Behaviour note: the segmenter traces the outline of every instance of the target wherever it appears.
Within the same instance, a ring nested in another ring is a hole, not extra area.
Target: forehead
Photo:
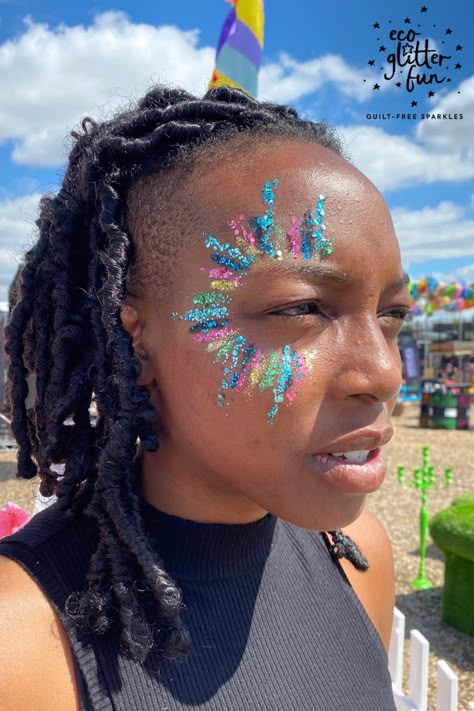
[[[301,213],[313,207],[321,193],[327,196],[326,206],[331,212],[332,221],[344,223],[358,219],[370,212],[372,220],[391,223],[389,213],[381,195],[369,180],[343,158],[331,150],[313,143],[285,139],[258,143],[231,145],[226,149],[222,147],[215,156],[215,160],[207,158],[205,168],[197,165],[190,182],[194,216],[200,223],[207,222],[202,229],[215,229],[226,223],[230,217],[242,211],[249,216],[262,211],[262,188],[266,182],[278,179],[279,183],[275,201],[275,214],[282,216],[292,213]]]
[[[200,230],[199,234],[217,231],[223,236],[231,237],[228,228],[228,220],[244,214],[247,219],[264,212],[262,193],[263,186],[269,181],[278,180],[274,206],[275,218],[284,226],[292,214],[300,217],[308,210],[314,210],[320,195],[327,195],[325,205],[327,223],[341,246],[343,241],[348,251],[365,249],[376,250],[380,257],[400,257],[389,211],[380,193],[364,175],[335,152],[313,143],[291,140],[279,140],[247,145],[230,146],[228,150],[221,149],[212,161],[208,157],[204,171],[197,168],[191,187],[194,224]]]

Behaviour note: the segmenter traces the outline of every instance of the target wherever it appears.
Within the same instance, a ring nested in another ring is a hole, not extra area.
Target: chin
[[[311,509],[306,502],[299,509],[290,511],[285,507],[279,512],[275,512],[275,515],[292,524],[304,529],[318,531],[328,531],[340,529],[350,525],[359,517],[365,507],[366,495],[354,496],[346,497],[344,502],[330,503],[323,510]]]

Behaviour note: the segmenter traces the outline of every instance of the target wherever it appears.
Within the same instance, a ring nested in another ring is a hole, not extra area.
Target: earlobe
[[[123,328],[129,335],[132,339],[132,344],[135,355],[138,359],[141,367],[137,382],[140,385],[150,385],[153,380],[153,374],[151,364],[147,353],[142,343],[142,326],[137,308],[130,303],[126,303],[121,306],[120,316]]]

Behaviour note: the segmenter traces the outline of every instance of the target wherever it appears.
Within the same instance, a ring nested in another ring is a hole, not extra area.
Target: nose
[[[340,398],[352,398],[371,403],[382,403],[390,401],[397,396],[402,382],[400,356],[396,336],[392,334],[389,338],[382,330],[377,318],[365,318],[357,327],[344,329],[344,333],[338,344],[338,352],[336,376],[332,382],[333,396]]]

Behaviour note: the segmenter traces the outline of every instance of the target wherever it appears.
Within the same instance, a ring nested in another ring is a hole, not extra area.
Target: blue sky
[[[261,97],[294,105],[308,116],[325,119],[339,129],[354,163],[380,187],[390,205],[401,244],[404,263],[413,279],[431,273],[443,278],[474,280],[474,45],[472,34],[474,7],[471,0],[413,2],[409,0],[390,1],[374,11],[376,4],[368,0],[310,3],[306,0],[267,0],[264,57],[260,80]],[[213,66],[214,49],[229,6],[222,0],[166,2],[106,2],[65,4],[54,1],[0,0],[0,273],[0,301],[4,299],[22,250],[34,240],[34,220],[40,193],[57,189],[67,152],[67,135],[83,115],[104,116],[132,96],[139,97],[153,81],[169,81],[202,94]],[[407,92],[406,77],[419,40],[418,62],[423,63],[423,48],[450,58],[440,64],[417,69],[421,81],[432,81]],[[400,42],[402,64],[391,62],[398,43],[389,32],[420,32],[413,40]]]

